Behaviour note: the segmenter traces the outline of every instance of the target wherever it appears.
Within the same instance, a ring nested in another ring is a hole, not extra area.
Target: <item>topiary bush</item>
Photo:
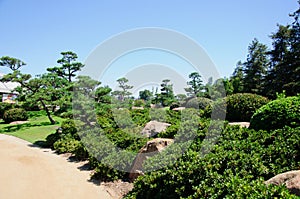
[[[260,95],[247,93],[239,93],[231,95],[230,95],[226,97],[227,110],[226,113],[226,120],[234,122],[244,121],[250,121],[251,118],[255,111],[264,105],[268,103],[268,99]]]
[[[210,106],[212,104],[212,100],[207,98],[201,97],[195,97],[197,98],[192,98],[187,100],[185,107],[188,108],[193,108],[203,110],[208,106]]]
[[[10,109],[6,111],[5,112],[3,116],[3,119],[5,123],[9,123],[15,121],[26,121],[28,118],[27,112],[24,109],[20,108],[12,108],[14,109]]]
[[[259,109],[258,109],[252,117],[250,123],[250,128],[257,130],[260,129],[268,130],[281,128],[285,126],[289,126],[293,127],[300,126],[300,96],[293,96],[295,97],[280,98],[270,102]]]

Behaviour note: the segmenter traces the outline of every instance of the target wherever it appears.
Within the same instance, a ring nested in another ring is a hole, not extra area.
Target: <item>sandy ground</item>
[[[107,192],[102,185],[98,187],[95,183],[89,182],[90,176],[90,171],[80,169],[83,163],[69,162],[66,157],[60,156],[47,149],[41,149],[33,146],[29,143],[23,140],[10,136],[0,134],[0,199],[82,199],[110,199],[112,198]]]

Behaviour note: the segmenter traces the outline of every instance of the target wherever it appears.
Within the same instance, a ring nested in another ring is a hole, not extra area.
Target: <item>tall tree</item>
[[[300,34],[299,16],[300,12],[300,1],[298,1],[299,7],[297,11],[290,15],[290,16],[294,18],[294,22],[292,24],[285,26],[279,25],[277,32],[271,35],[273,48],[270,52],[271,60],[271,67],[266,78],[267,86],[265,90],[268,96],[272,97],[276,97],[276,92],[281,92],[285,90],[287,95],[297,95],[300,91]]]
[[[171,104],[171,103],[175,101],[175,98],[173,90],[173,84],[171,84],[169,79],[164,79],[163,81],[162,79],[161,88],[160,99],[161,103],[163,106],[167,106]]]
[[[261,43],[256,39],[254,39],[248,48],[248,52],[247,61],[242,65],[244,65],[244,69],[243,70],[245,75],[244,78],[244,92],[262,94],[264,85],[264,80],[269,63],[268,55],[267,54],[268,50],[267,46]]]
[[[132,93],[128,91],[134,87],[132,86],[128,84],[126,84],[130,81],[127,78],[123,77],[121,79],[120,77],[117,81],[119,85],[118,85],[121,90],[116,90],[112,92],[112,95],[117,96],[119,100],[124,101],[124,99],[128,98]]]
[[[4,66],[9,68],[13,71],[20,70],[18,69],[22,67],[23,66],[27,64],[22,61],[16,58],[11,57],[7,56],[4,56],[0,58],[0,66]]]
[[[147,101],[151,100],[151,98],[153,95],[151,91],[147,89],[144,90],[139,92],[139,98],[144,100]]]
[[[193,97],[197,96],[201,96],[204,88],[203,82],[201,78],[201,75],[197,72],[191,72],[193,73],[189,74],[189,77],[191,80],[187,82],[187,83],[189,87],[184,89],[187,92],[188,96],[192,96]]]
[[[22,74],[20,71],[16,70],[14,72],[6,75],[1,79],[2,82],[6,82],[10,81],[17,82],[21,85],[15,89],[19,92],[19,98],[25,99],[27,101],[31,102],[40,103],[45,111],[49,120],[51,124],[55,124],[55,120],[52,118],[50,110],[51,105],[56,105],[57,100],[59,100],[65,93],[66,80],[57,76],[56,74],[46,74],[42,75],[32,78],[30,74]]]
[[[230,81],[232,85],[233,89],[233,93],[242,93],[244,88],[243,83],[244,76],[243,69],[243,65],[241,61],[240,60],[237,64],[237,65],[231,77],[230,76]]]
[[[76,61],[78,57],[76,53],[69,51],[65,52],[60,53],[63,57],[56,62],[62,65],[60,66],[51,68],[47,68],[47,71],[54,73],[58,74],[57,75],[66,79],[70,82],[72,82],[72,78],[76,76],[76,72],[80,71],[84,66],[82,63]]]

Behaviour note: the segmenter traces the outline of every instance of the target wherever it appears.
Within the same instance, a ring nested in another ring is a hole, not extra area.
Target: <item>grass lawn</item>
[[[58,127],[60,127],[60,125],[63,120],[62,118],[58,117],[53,117],[57,124],[51,125],[47,116],[39,116],[35,117],[29,118],[28,122],[23,124],[5,124],[2,119],[1,121],[0,119],[0,133],[3,133],[9,135],[15,136],[19,138],[23,139],[32,143],[36,143],[39,141],[44,141],[47,136],[55,132]]]

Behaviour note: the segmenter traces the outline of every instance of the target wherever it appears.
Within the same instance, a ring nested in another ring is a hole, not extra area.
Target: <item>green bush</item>
[[[293,96],[295,97],[280,98],[270,102],[259,109],[258,109],[252,117],[250,123],[250,128],[257,129],[255,130],[262,129],[268,130],[281,128],[285,126],[289,126],[293,127],[300,126],[300,96]]]
[[[54,146],[53,146],[55,142],[59,140],[61,137],[61,133],[56,132],[56,133],[51,134],[46,137],[46,140],[44,144],[43,143],[43,147],[48,147],[52,149],[54,149]]]
[[[79,147],[81,147],[81,142],[75,139],[71,134],[67,134],[53,144],[54,149],[59,153],[73,153],[73,155],[78,148]]]
[[[188,108],[193,108],[203,110],[208,106],[210,106],[212,104],[212,100],[207,98],[202,97],[198,97],[196,98],[192,98],[187,100],[185,107]]]
[[[6,111],[5,112],[3,116],[3,119],[5,123],[9,123],[15,121],[26,121],[28,118],[27,112],[24,109],[20,108],[12,108],[14,109],[10,109]]]
[[[15,108],[15,105],[10,103],[0,102],[0,118],[3,118],[4,112],[10,109]]]
[[[134,189],[124,198],[296,198],[296,196],[291,195],[285,187],[281,186],[265,186],[264,181],[280,173],[298,168],[300,160],[300,145],[298,140],[300,139],[300,128],[292,128],[288,127],[274,131],[257,131],[235,126],[227,126],[214,146],[213,150],[203,156],[202,139],[196,139],[181,157],[174,161],[173,164],[165,168],[151,172],[139,177],[134,183]],[[207,127],[197,133],[201,136],[201,131],[207,132]],[[154,158],[149,166],[155,165]],[[164,159],[168,158],[172,154],[166,155]]]
[[[66,120],[64,120],[61,125],[61,129],[63,134],[69,134],[73,135],[77,133],[77,128],[75,124],[74,120],[70,119]]]
[[[250,119],[257,109],[268,103],[268,99],[262,96],[256,94],[244,93],[237,93],[239,94],[235,94],[227,96],[226,99],[227,108],[226,115],[226,120],[234,122],[245,121],[250,121]]]

